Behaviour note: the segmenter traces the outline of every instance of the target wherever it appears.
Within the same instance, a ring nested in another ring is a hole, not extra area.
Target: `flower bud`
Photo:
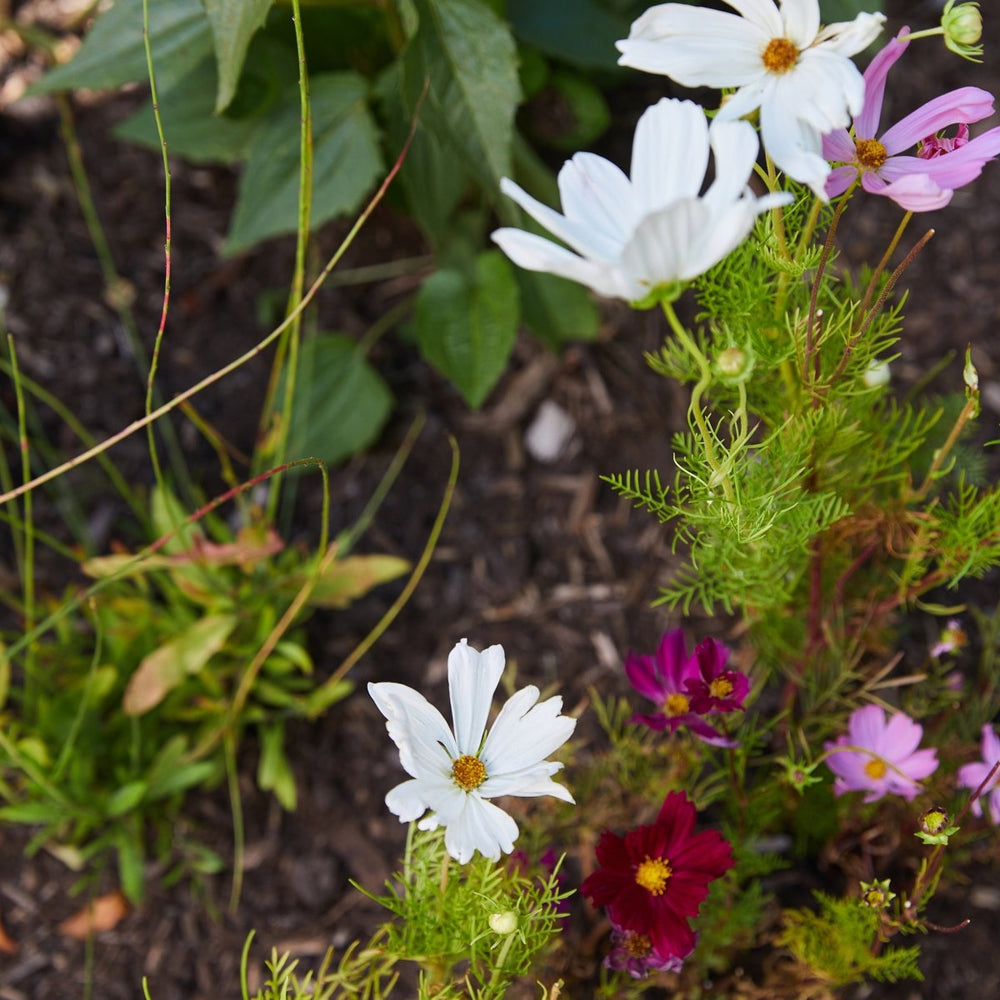
[[[866,387],[871,388],[875,388],[884,386],[888,384],[890,380],[890,371],[888,361],[873,360],[863,374],[862,380]]]
[[[977,2],[967,2],[955,5],[955,0],[949,0],[942,12],[941,26],[944,32],[945,44],[952,51],[965,58],[975,60],[982,55],[983,47],[979,43],[982,36],[982,16]]]
[[[920,821],[920,828],[915,835],[927,845],[947,845],[950,837],[958,831],[959,827],[951,825],[951,818],[945,810],[939,807],[933,807],[922,815]]]
[[[488,919],[489,925],[492,930],[499,935],[510,935],[518,928],[518,916],[516,912],[512,911],[502,911],[491,914]]]
[[[862,895],[861,900],[864,905],[872,909],[879,910],[885,909],[896,896],[890,889],[890,879],[880,880],[869,883],[861,882]]]
[[[728,385],[734,385],[744,382],[749,378],[754,366],[754,357],[751,350],[733,346],[724,349],[716,355],[714,363],[716,372],[722,382]]]

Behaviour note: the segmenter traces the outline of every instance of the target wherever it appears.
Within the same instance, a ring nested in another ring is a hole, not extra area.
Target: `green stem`
[[[712,380],[711,368],[708,361],[686,329],[680,322],[671,303],[663,302],[663,310],[675,336],[699,367],[700,377],[692,391],[688,413],[697,428],[703,443],[706,460],[713,472],[713,480],[721,485],[727,502],[734,503],[735,495],[727,474],[718,460],[715,447],[716,439],[706,419],[701,406],[701,399]]]
[[[160,115],[155,75],[150,42],[148,0],[142,0],[143,24],[143,41],[153,113],[160,145],[164,175],[165,259],[161,315],[154,343],[153,354],[148,373],[146,385],[145,412],[148,417],[154,406],[156,376],[169,308],[171,281],[171,197],[172,189],[167,144]],[[162,490],[166,489],[156,445],[154,428],[151,423],[147,428],[147,436],[156,485]]]
[[[303,297],[296,310],[253,347],[230,363],[218,369],[152,412],[134,421],[99,444],[26,483],[0,493],[0,505],[31,491],[104,452],[180,406],[185,402],[258,356],[281,335],[297,315],[303,311],[319,291],[329,274],[341,259],[385,194],[398,172],[414,135],[417,119],[414,118],[410,133],[398,158],[377,191],[359,216],[343,241]]]
[[[35,584],[34,571],[35,539],[33,527],[33,497],[27,493],[23,503],[23,562],[21,568],[24,608],[24,627],[26,632],[31,632],[35,625]],[[7,341],[16,400],[18,423],[18,438],[23,482],[29,482],[31,478],[31,460],[26,425],[26,408],[13,337],[8,333]],[[35,646],[30,644],[25,651],[24,677],[25,681],[24,714],[27,719],[33,718],[35,700],[38,696],[39,682],[35,669]]]
[[[875,292],[878,280],[896,249],[903,234],[913,216],[913,211],[907,211],[902,218],[884,254],[873,272],[857,315],[857,322],[862,322]]]
[[[306,259],[310,228],[313,175],[313,147],[311,109],[300,0],[292,0],[292,15],[298,61],[298,75],[301,125],[300,129],[298,218],[295,262],[286,315],[294,317],[278,347],[263,418],[269,421],[282,369],[284,373],[284,390],[282,400],[282,412],[273,456],[264,456],[268,461],[273,457],[273,464],[280,464],[285,460],[297,382],[302,314],[300,309],[305,281]],[[276,479],[270,489],[267,501],[267,518],[273,522],[280,495],[280,479]]]

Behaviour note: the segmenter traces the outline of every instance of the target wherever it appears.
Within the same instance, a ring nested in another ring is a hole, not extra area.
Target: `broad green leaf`
[[[213,58],[208,57],[174,86],[158,92],[160,114],[168,148],[171,153],[181,155],[194,162],[214,162],[231,163],[242,156],[260,122],[260,118],[252,116],[236,119],[215,113],[213,97],[217,76]],[[113,129],[116,137],[158,150],[160,143],[151,103],[147,104]]]
[[[121,816],[135,808],[145,797],[147,790],[147,782],[140,780],[134,780],[118,788],[108,799],[105,806],[105,814],[112,817]]]
[[[196,674],[215,653],[222,648],[238,622],[234,615],[207,615],[191,624],[173,639],[146,656],[130,679],[123,700],[123,709],[127,715],[141,715],[155,707],[170,691],[181,683],[186,676]]]
[[[369,446],[376,440],[391,410],[392,396],[384,382],[359,351],[356,342],[347,336],[335,334],[322,334],[305,341],[301,346],[287,448],[287,458],[316,457],[329,464],[337,463]],[[283,407],[284,382],[277,407]]]
[[[606,69],[616,69],[618,56],[614,41],[629,37],[630,19],[612,12],[593,0],[507,0],[507,15],[518,38],[547,54],[582,67]]]
[[[492,190],[502,176],[509,175],[514,115],[520,98],[516,46],[507,25],[481,0],[416,0],[419,28],[403,53],[403,92],[409,114],[416,110],[427,81],[426,97],[419,111],[422,125],[450,149],[453,157],[473,171],[485,188]]]
[[[297,793],[294,776],[284,751],[284,725],[280,721],[259,727],[260,745],[260,756],[257,779],[258,786],[265,791],[272,791],[279,802],[287,811],[294,811],[297,803]]]
[[[452,381],[470,406],[479,407],[505,368],[515,340],[519,315],[519,299],[517,282],[510,264],[498,250],[481,253],[475,263],[475,281],[471,284],[460,271],[447,269],[436,272],[425,282],[417,296],[415,326],[420,347],[427,360]]]
[[[11,822],[31,824],[45,824],[56,823],[71,818],[65,807],[59,804],[50,802],[24,802],[0,807],[0,820]]]
[[[518,268],[515,273],[520,291],[524,324],[541,340],[553,348],[570,341],[593,340],[599,332],[599,311],[587,289],[579,284],[557,276]]]
[[[313,133],[313,180],[311,224],[314,228],[337,216],[354,212],[374,185],[383,168],[376,126],[367,102],[368,86],[364,78],[353,72],[319,74],[310,80]],[[295,232],[298,224],[300,127],[301,121],[298,88],[287,88],[270,114],[265,118],[249,145],[234,216],[224,250],[232,255],[270,236]]]
[[[83,88],[99,89],[116,87],[124,83],[146,80],[148,76],[142,28],[143,19],[142,0],[117,0],[111,8],[97,19],[78,52],[70,62],[51,71],[31,89],[34,93]],[[168,88],[180,81],[212,50],[211,28],[200,0],[153,0],[148,4],[150,44],[158,88]]]
[[[219,771],[219,761],[197,761],[187,764],[181,764],[181,760],[188,749],[188,741],[184,735],[178,733],[162,747],[152,763],[146,775],[147,793],[146,797],[149,801],[165,798],[175,793],[210,780]]]
[[[820,0],[821,17],[824,24],[853,20],[860,13],[877,13],[882,12],[884,5],[880,0]]]
[[[228,106],[235,94],[240,75],[251,37],[264,23],[273,0],[202,0],[210,21],[218,69],[218,86],[215,107],[215,111],[221,111]]]
[[[309,599],[309,603],[318,606],[336,609],[346,608],[355,600],[369,592],[373,587],[404,575],[410,568],[409,562],[398,557],[387,555],[373,554],[367,555],[351,556],[335,561],[317,581]]]

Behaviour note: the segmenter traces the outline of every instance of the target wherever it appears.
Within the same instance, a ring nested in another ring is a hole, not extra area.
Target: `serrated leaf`
[[[384,382],[359,351],[356,342],[347,336],[336,334],[322,334],[305,341],[301,347],[286,454],[288,458],[315,457],[329,464],[335,464],[364,449],[375,441],[391,410],[392,396]],[[283,406],[284,378],[278,404],[279,411]]]
[[[199,619],[183,630],[171,641],[159,647],[144,658],[130,679],[123,700],[123,709],[127,715],[141,715],[154,707],[188,676],[197,673],[215,653],[221,649],[235,627],[237,619],[234,615],[208,615]]]
[[[519,315],[519,299],[517,281],[507,259],[498,251],[488,251],[479,255],[475,264],[475,281],[471,283],[457,270],[439,270],[426,281],[417,296],[415,322],[416,331],[421,350],[430,363],[453,382],[469,405],[475,408],[480,406],[504,370],[515,340]]]
[[[210,22],[218,70],[218,88],[214,106],[217,113],[227,107],[234,96],[251,37],[264,23],[273,0],[202,0]]]
[[[160,114],[169,151],[195,162],[212,162],[231,163],[242,156],[260,122],[260,117],[231,118],[215,114],[213,95],[216,88],[217,74],[213,59],[208,57],[172,87],[160,89],[158,93]],[[161,148],[151,102],[147,104],[115,127],[113,134],[118,138],[154,149]]]
[[[375,554],[369,555],[350,556],[334,562],[324,574],[318,579],[310,596],[309,603],[317,606],[336,609],[346,608],[355,600],[370,591],[373,587],[401,576],[409,571],[410,565],[406,559],[388,555]]]
[[[516,46],[507,24],[479,0],[415,0],[420,25],[403,54],[403,93],[410,114],[416,109],[427,84],[426,96],[420,110],[421,123],[440,141],[450,146],[454,155],[474,172],[485,188],[492,190],[502,176],[509,175],[514,114],[520,99]]]
[[[147,66],[142,27],[143,21],[142,0],[117,0],[112,7],[98,18],[73,59],[45,75],[31,90],[36,93],[81,88],[102,89],[148,79]],[[199,0],[170,0],[170,2],[152,2],[148,4],[150,45],[158,88],[169,88],[178,82],[212,51],[211,27]]]
[[[518,38],[545,53],[582,67],[606,69],[617,69],[618,54],[613,42],[629,36],[630,20],[608,10],[593,0],[506,0],[507,15]]]
[[[309,80],[313,129],[313,180],[311,224],[314,228],[337,216],[354,212],[379,178],[383,168],[377,129],[367,102],[368,85],[364,78],[353,72],[318,74]],[[301,122],[298,87],[286,89],[249,144],[237,204],[225,248],[227,255],[236,253],[268,237],[296,231],[298,223],[300,126]]]

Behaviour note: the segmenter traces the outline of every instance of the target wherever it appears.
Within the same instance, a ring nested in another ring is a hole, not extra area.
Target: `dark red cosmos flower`
[[[733,864],[730,844],[716,831],[694,832],[697,811],[684,793],[671,791],[667,796],[654,824],[638,826],[621,837],[605,829],[597,845],[596,854],[600,867],[583,881],[581,892],[597,907],[607,907],[610,919],[620,929],[646,936],[661,959],[687,957],[697,941],[688,921],[695,916],[707,895],[709,883],[724,874]]]

